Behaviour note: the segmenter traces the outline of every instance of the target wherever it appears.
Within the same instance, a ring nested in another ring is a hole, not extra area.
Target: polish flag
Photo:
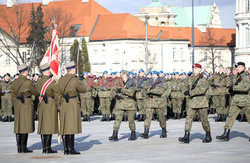
[[[58,32],[57,30],[53,30],[52,34],[52,38],[50,46],[49,45],[48,49],[45,54],[40,64],[41,65],[46,64],[44,63],[49,63],[50,65],[50,70],[53,75],[60,76],[60,63],[58,59],[59,57],[59,45],[58,36]]]

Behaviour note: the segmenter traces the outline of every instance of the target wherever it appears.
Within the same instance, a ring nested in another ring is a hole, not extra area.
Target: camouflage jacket
[[[3,81],[3,82],[0,83],[0,90],[3,94],[1,98],[4,99],[12,100],[11,99],[11,81],[8,83],[7,83]]]
[[[193,75],[189,77],[188,84],[186,88],[188,91],[189,89],[190,98],[190,102],[191,108],[204,108],[208,107],[208,100],[206,96],[206,94],[210,86],[206,78],[200,76],[202,75],[200,74],[196,76]],[[197,83],[195,87],[196,88],[193,88],[195,83],[196,82],[198,78],[200,78]]]
[[[172,79],[171,86],[172,91],[171,94],[171,98],[182,98],[180,99],[184,98],[183,92],[182,94],[185,85],[183,84],[185,84],[184,81],[183,81],[180,79],[174,79],[173,81]]]
[[[136,92],[135,87],[131,86],[133,85],[128,84],[128,80],[125,84],[124,82],[123,85],[121,89],[121,93],[117,93],[116,97],[117,97],[116,104],[115,108],[119,110],[136,111],[136,103],[134,99],[135,93]]]
[[[231,105],[236,105],[241,107],[250,106],[250,82],[249,75],[246,74],[248,73],[243,72],[239,74],[238,74],[236,78],[234,78],[233,83],[233,93],[234,95],[232,99]]]
[[[209,79],[209,82],[212,87],[212,95],[225,95],[228,91],[226,87],[226,81],[227,83],[226,79],[227,77],[226,75],[222,73],[222,74],[217,73],[216,75],[215,73],[213,77]]]

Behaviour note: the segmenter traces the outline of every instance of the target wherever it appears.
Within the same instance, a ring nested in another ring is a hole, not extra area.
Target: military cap
[[[175,75],[179,75],[179,72],[175,72]]]
[[[182,75],[186,75],[186,72],[183,72]]]
[[[162,69],[161,71],[158,72],[160,73],[164,73]]]
[[[195,64],[191,67],[193,68],[198,67],[196,68],[201,68],[203,67],[199,64]]]
[[[192,72],[190,70],[187,74],[190,75],[188,74],[192,74]]]
[[[152,72],[148,72],[147,75],[148,77],[148,75],[152,75]]]
[[[7,76],[11,77],[12,76],[8,73],[6,73],[3,77]]]
[[[171,75],[175,75],[175,72],[172,72]]]
[[[108,74],[108,71],[104,71],[103,74]]]
[[[19,73],[23,72],[29,69],[29,68],[26,64],[22,64],[18,66],[18,69]]]
[[[120,73],[121,73],[125,70],[121,70]]]
[[[134,75],[134,73],[130,71],[129,74],[130,75]]]
[[[46,71],[50,69],[50,65],[48,63],[44,63],[46,64],[40,65],[40,68],[42,72],[45,71]]]
[[[234,66],[237,68],[237,66],[241,65],[245,67],[245,63],[243,62],[238,62],[237,65]]]
[[[157,71],[152,71],[152,73],[158,75],[160,73]]]
[[[82,73],[82,75],[87,75],[89,73],[85,71],[85,72]]]
[[[69,61],[71,62],[67,62],[65,65],[66,69],[68,70],[72,69],[76,67],[74,61]]]
[[[143,68],[142,70],[141,68],[138,73],[144,72]]]
[[[171,74],[167,73],[164,75],[168,75],[167,76]]]

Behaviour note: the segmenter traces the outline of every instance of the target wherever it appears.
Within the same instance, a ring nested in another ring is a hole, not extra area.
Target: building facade
[[[236,0],[236,12],[235,16],[236,28],[236,41],[235,58],[235,62],[243,61],[246,62],[246,66],[249,67],[250,67],[250,0]]]

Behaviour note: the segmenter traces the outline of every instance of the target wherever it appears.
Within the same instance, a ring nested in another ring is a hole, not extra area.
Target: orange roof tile
[[[78,36],[89,36],[95,23],[98,16],[99,15],[113,14],[111,12],[93,0],[89,0],[87,3],[83,4],[81,0],[66,0],[64,1],[55,1],[51,2],[46,6],[42,6],[44,12],[48,11],[50,9],[54,9],[52,8],[58,9],[58,8],[66,14],[70,14],[72,18],[71,22],[71,25],[77,24],[81,24],[82,25],[77,35]],[[24,43],[26,42],[26,38],[28,35],[28,29],[25,29],[28,27],[28,23],[32,6],[32,3],[23,3],[24,4],[15,5],[10,8],[7,8],[6,5],[0,5],[0,14],[3,16],[0,16],[0,27],[2,28],[13,36],[13,34],[11,34],[11,30],[8,26],[6,22],[3,17],[5,17],[14,24],[15,27],[17,27],[16,23],[15,25],[16,18],[15,14],[16,12],[16,8],[17,6],[23,9],[25,12],[26,17],[27,17],[22,30],[20,31],[25,31],[21,36],[21,42]],[[34,8],[36,9],[38,5],[42,4],[40,3],[33,3],[34,4]],[[50,24],[50,22],[45,22],[45,24]],[[51,20],[45,17],[44,19],[47,20]],[[60,37],[60,32],[59,35]]]

